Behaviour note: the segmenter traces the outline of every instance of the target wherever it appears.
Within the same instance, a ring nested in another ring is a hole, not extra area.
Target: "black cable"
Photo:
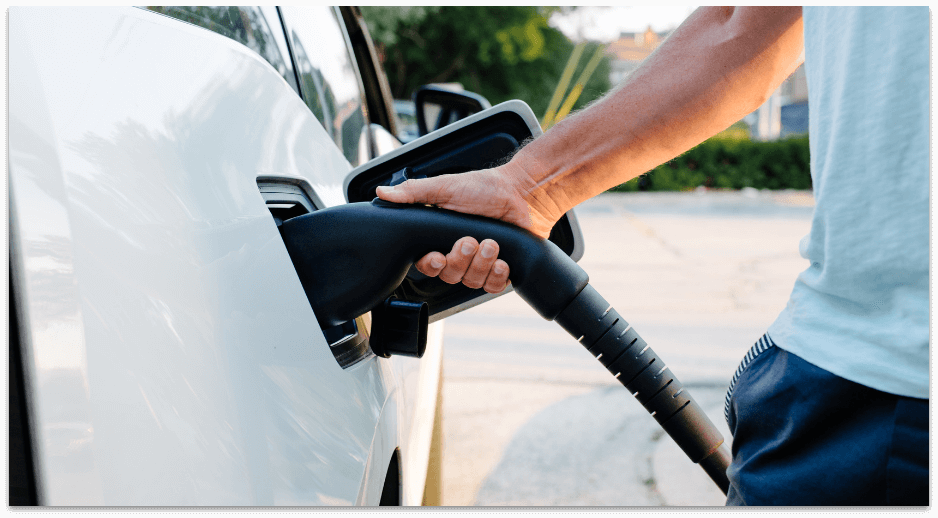
[[[575,338],[609,370],[649,412],[692,461],[700,465],[726,495],[729,485],[726,473],[730,458],[722,436],[694,399],[667,367],[664,362],[592,286],[587,285],[566,308],[557,315],[556,322]]]

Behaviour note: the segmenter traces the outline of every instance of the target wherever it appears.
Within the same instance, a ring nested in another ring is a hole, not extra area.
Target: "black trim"
[[[397,136],[396,119],[389,84],[377,56],[372,39],[358,7],[339,7],[359,70],[365,95],[370,121],[383,127],[393,135]]]
[[[302,92],[302,88],[300,88],[300,79],[297,64],[294,56],[294,52],[291,40],[290,34],[285,23],[281,7],[276,5],[276,8],[280,24],[280,28],[284,35],[288,52],[288,57],[290,61],[296,83],[296,92],[301,99],[306,102]]]
[[[21,345],[15,300],[12,284],[12,270],[10,270],[8,279],[9,287],[9,369],[9,434],[8,438],[9,480],[9,506],[38,506],[38,497],[34,466],[33,451],[30,433],[30,420],[27,408]]]
[[[388,469],[379,503],[378,506],[402,506],[402,476],[400,464],[400,451],[398,447],[393,453]]]

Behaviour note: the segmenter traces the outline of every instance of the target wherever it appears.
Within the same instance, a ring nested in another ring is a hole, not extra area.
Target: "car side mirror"
[[[432,85],[425,85],[418,88],[413,96],[419,136],[422,136],[491,107],[489,101],[479,94],[463,91],[455,91]]]

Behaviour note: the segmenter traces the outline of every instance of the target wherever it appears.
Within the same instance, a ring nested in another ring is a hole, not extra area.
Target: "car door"
[[[440,465],[442,452],[441,433],[433,430],[442,426],[442,392],[444,337],[445,321],[437,321],[429,325],[427,349],[422,359],[394,355],[387,360],[396,374],[401,395],[400,442],[401,498],[405,506],[422,502],[439,505],[439,501],[423,493],[428,489],[433,492],[432,485],[441,483],[441,475],[438,469],[428,471],[430,464]],[[349,41],[358,65],[367,103],[373,160],[393,152],[403,145],[397,136],[396,116],[390,88],[364,21],[358,8],[345,6],[338,8],[346,25]]]
[[[318,209],[346,203],[342,182],[351,168],[369,158],[370,140],[364,110],[330,91],[323,68],[343,65],[330,61],[295,72],[281,50],[282,69],[262,52],[282,48],[279,41],[261,44],[252,30],[256,49],[178,19],[138,8],[11,8],[9,18],[10,262],[38,500],[44,505],[376,505],[390,456],[400,443],[398,374],[392,364],[364,354],[360,361],[342,365],[318,325],[285,250],[262,187],[283,186]],[[276,10],[220,12],[251,26],[260,14],[276,39]],[[345,38],[336,10],[323,8],[308,20]],[[319,114],[296,94],[309,86],[322,98]]]

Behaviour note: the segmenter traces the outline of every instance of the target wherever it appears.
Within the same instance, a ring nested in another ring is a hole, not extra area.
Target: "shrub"
[[[738,189],[749,187],[760,189],[811,189],[808,137],[804,135],[771,142],[763,142],[717,136],[704,142],[672,160],[630,181],[609,190],[616,192],[641,191],[668,191],[691,190],[698,187]]]

